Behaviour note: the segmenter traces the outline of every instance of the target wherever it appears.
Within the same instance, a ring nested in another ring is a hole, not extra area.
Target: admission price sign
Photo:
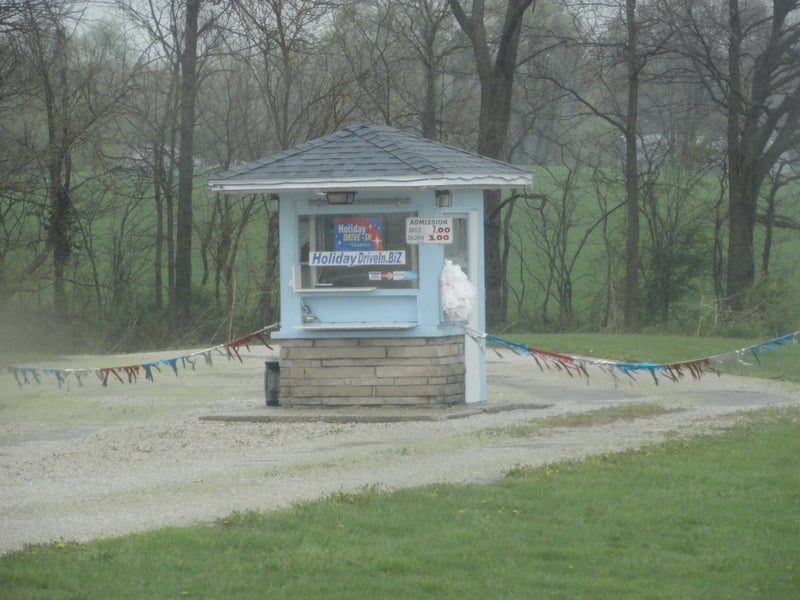
[[[453,221],[452,217],[406,217],[406,244],[449,244],[453,242]]]

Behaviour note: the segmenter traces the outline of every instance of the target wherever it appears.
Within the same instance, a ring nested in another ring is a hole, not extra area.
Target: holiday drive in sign
[[[309,264],[313,266],[343,266],[347,267],[364,266],[400,266],[406,264],[406,255],[405,251],[335,251],[331,252],[315,251],[310,254],[309,259]]]
[[[379,218],[349,217],[334,218],[334,251],[383,251],[383,221]]]
[[[383,220],[379,218],[357,217],[339,217],[334,220],[334,251],[313,251],[309,257],[309,264],[313,266],[400,266],[406,263],[406,251],[384,251]]]

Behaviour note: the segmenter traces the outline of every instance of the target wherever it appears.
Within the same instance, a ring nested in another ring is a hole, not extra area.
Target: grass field
[[[567,354],[624,361],[645,361],[667,363],[728,354],[737,350],[761,344],[765,339],[685,336],[668,335],[592,334],[571,333],[567,334],[504,334],[502,337],[534,348]],[[749,352],[742,353],[741,358],[727,363],[724,367],[734,373],[749,376],[800,382],[800,343],[789,343],[759,352],[757,357]]]
[[[440,598],[794,598],[800,596],[800,492],[798,440],[800,413],[797,409],[770,409],[756,414],[719,436],[680,440],[619,454],[594,455],[582,461],[533,469],[520,465],[496,484],[463,486],[443,485],[386,493],[371,489],[337,494],[281,512],[233,514],[210,527],[174,528],[85,544],[60,543],[33,547],[0,558],[0,595],[5,598]]]

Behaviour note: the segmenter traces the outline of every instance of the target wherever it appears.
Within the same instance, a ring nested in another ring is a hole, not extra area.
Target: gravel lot
[[[211,522],[235,511],[276,509],[338,491],[376,485],[389,489],[439,482],[489,482],[517,464],[538,465],[660,441],[675,434],[688,436],[730,424],[741,411],[776,404],[800,404],[800,386],[740,377],[710,375],[699,381],[654,384],[647,378],[617,387],[608,376],[596,371],[589,385],[560,373],[541,372],[531,359],[504,352],[488,351],[489,400],[484,406],[426,411],[375,409],[300,411],[264,406],[263,361],[276,350],[257,348],[242,353],[243,363],[217,359],[213,367],[198,365],[196,371],[158,374],[153,383],[141,379],[133,385],[111,382],[104,388],[97,380],[59,390],[53,379],[19,389],[11,376],[0,374],[0,554],[37,543],[107,537],[166,526]],[[551,429],[525,439],[506,436],[496,430],[531,420],[618,404],[652,402],[680,410],[656,417],[602,426]],[[62,368],[130,364],[159,357],[151,354],[139,357],[77,357],[54,366]],[[495,435],[476,435],[490,428]]]

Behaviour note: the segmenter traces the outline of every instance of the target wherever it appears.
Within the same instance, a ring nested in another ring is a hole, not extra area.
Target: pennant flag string
[[[160,359],[139,364],[105,367],[73,369],[59,369],[48,367],[33,367],[22,365],[0,365],[0,373],[5,372],[12,374],[20,388],[31,383],[41,384],[43,375],[55,378],[59,389],[74,378],[82,388],[84,376],[94,373],[103,386],[107,386],[110,380],[116,380],[121,383],[135,383],[142,372],[146,381],[154,382],[154,372],[162,373],[160,365],[168,366],[175,375],[179,376],[179,366],[186,370],[187,363],[194,372],[197,358],[202,356],[207,366],[213,366],[212,355],[215,351],[231,360],[236,359],[243,363],[239,348],[245,347],[249,352],[251,343],[254,339],[270,349],[269,338],[270,331],[278,327],[278,322],[249,334],[212,347],[173,357]]]
[[[761,365],[760,355],[764,352],[778,349],[790,343],[800,343],[800,331],[793,332],[750,346],[721,354],[689,360],[669,363],[641,362],[630,362],[570,355],[543,350],[464,327],[466,333],[475,340],[498,346],[506,347],[518,354],[532,357],[540,370],[551,369],[565,372],[570,376],[582,376],[589,383],[589,367],[596,367],[613,378],[616,383],[623,374],[629,381],[635,381],[637,375],[643,373],[651,376],[657,386],[660,376],[676,383],[688,375],[695,380],[699,380],[708,372],[721,374],[721,368],[732,363],[747,366],[751,365],[744,359],[751,355],[758,365]]]
[[[462,326],[468,336],[479,342],[508,348],[518,354],[530,356],[541,370],[555,370],[563,372],[572,377],[584,378],[588,384],[590,376],[589,368],[597,368],[617,381],[623,376],[630,381],[635,381],[638,374],[648,374],[658,386],[661,377],[677,382],[688,376],[699,381],[708,371],[720,375],[721,369],[732,364],[750,366],[749,359],[761,366],[761,353],[778,349],[792,343],[800,343],[800,331],[786,334],[754,345],[717,355],[669,363],[643,362],[630,362],[565,354],[536,348]],[[256,340],[269,348],[269,332],[277,327],[276,323],[249,334],[212,347],[177,356],[138,364],[109,367],[74,369],[60,369],[19,365],[0,365],[0,371],[12,374],[19,387],[33,383],[41,384],[43,377],[53,377],[60,389],[74,379],[81,388],[86,376],[94,373],[103,386],[107,386],[110,379],[123,383],[135,383],[143,372],[146,381],[153,382],[155,372],[162,373],[161,365],[168,366],[177,377],[181,368],[185,370],[188,365],[194,372],[198,356],[202,357],[207,366],[213,366],[213,354],[217,353],[231,360],[243,361],[240,351],[242,347],[250,351],[250,343]]]

